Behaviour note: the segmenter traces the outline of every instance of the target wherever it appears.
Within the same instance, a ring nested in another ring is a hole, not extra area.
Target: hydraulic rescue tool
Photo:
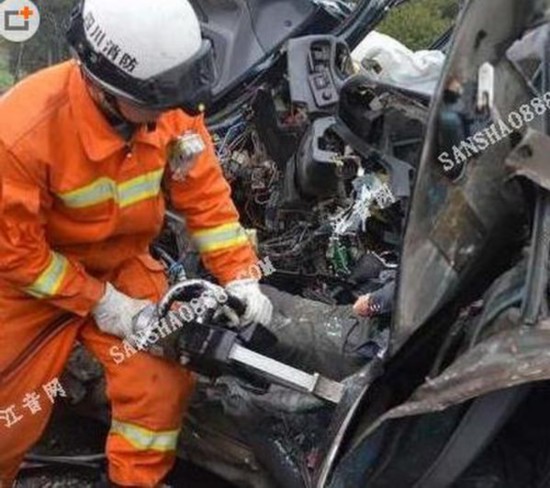
[[[134,318],[135,341],[139,348],[153,354],[178,360],[192,370],[205,375],[214,377],[227,373],[239,376],[253,377],[285,386],[294,390],[311,394],[326,401],[337,404],[343,397],[344,385],[316,373],[308,373],[261,354],[258,350],[272,346],[277,340],[269,330],[258,324],[251,324],[245,327],[236,327],[228,318],[244,313],[244,306],[241,301],[230,295],[222,288],[208,281],[196,279],[187,279],[173,285],[158,303],[146,308]],[[188,305],[193,302],[200,305],[192,309]]]

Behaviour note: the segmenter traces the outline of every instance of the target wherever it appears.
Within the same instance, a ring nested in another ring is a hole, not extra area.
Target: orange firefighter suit
[[[183,214],[206,266],[223,284],[244,274],[257,259],[240,224],[202,117],[193,118],[176,109],[162,115],[153,131],[141,127],[128,144],[113,130],[91,98],[76,63],[70,61],[29,76],[0,99],[0,486],[9,486],[26,451],[38,440],[47,422],[55,398],[45,385],[51,385],[61,374],[75,341],[79,340],[99,359],[105,370],[108,396],[112,403],[112,422],[107,443],[110,479],[123,486],[155,486],[174,462],[175,445],[183,413],[193,385],[192,375],[179,366],[141,352],[120,363],[113,360],[111,349],[122,345],[118,338],[100,332],[88,314],[103,294],[106,280],[131,297],[157,299],[166,287],[162,266],[148,254],[148,246],[162,227],[166,195],[175,209]],[[165,163],[170,140],[187,131],[196,131],[206,143],[206,149],[196,160],[184,178],[173,179]],[[48,326],[69,314],[70,320],[50,335]],[[40,411],[30,406],[29,394],[40,400]],[[32,354],[27,354],[30,345],[48,337]]]

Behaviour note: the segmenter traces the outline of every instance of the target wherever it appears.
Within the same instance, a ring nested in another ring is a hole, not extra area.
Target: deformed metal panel
[[[506,162],[516,175],[525,177],[531,180],[536,184],[550,191],[550,166],[548,163],[548,156],[550,153],[550,137],[540,132],[529,129],[522,142],[509,156]]]
[[[478,69],[488,61],[494,66],[496,83],[494,95],[495,105],[493,119],[506,116],[531,99],[533,93],[525,80],[505,57],[506,48],[518,37],[532,20],[536,1],[517,2],[510,0],[495,3],[485,1],[471,2],[463,14],[431,112],[424,148],[418,171],[404,238],[396,311],[394,319],[393,351],[397,350],[411,334],[430,318],[436,311],[455,296],[457,288],[471,272],[476,260],[486,249],[487,244],[498,240],[497,233],[511,222],[517,221],[522,207],[521,195],[517,186],[504,184],[509,180],[510,172],[502,162],[511,150],[511,138],[505,138],[468,161],[464,177],[458,181],[453,181],[443,173],[438,157],[438,120],[442,109],[445,89],[453,84],[467,91],[468,85],[476,84]],[[494,22],[496,10],[500,22]]]
[[[443,410],[449,407],[492,392],[531,382],[550,380],[550,319],[545,319],[535,327],[508,328],[489,338],[461,356],[438,377],[428,379],[413,395],[407,402],[387,412],[381,417],[364,433],[363,438],[368,436],[387,420],[429,413]],[[499,319],[513,325],[517,323],[519,312],[516,310]]]
[[[529,27],[547,20],[550,0],[502,1],[478,0],[469,2],[462,13],[440,84],[433,102],[423,151],[408,216],[401,259],[397,305],[393,325],[391,355],[398,355],[401,347],[415,332],[453,300],[481,266],[483,257],[490,248],[497,254],[500,246],[506,246],[503,230],[525,221],[525,201],[512,168],[505,164],[515,143],[520,143],[525,127],[511,138],[505,137],[468,161],[463,177],[454,181],[443,173],[438,157],[438,122],[448,86],[461,86],[463,95],[476,86],[480,67],[489,61],[495,70],[493,120],[502,119],[535,96],[534,88],[506,56],[507,49]],[[494,329],[499,331],[463,354],[440,375],[426,380],[406,401],[371,421],[363,393],[361,416],[353,425],[346,425],[335,439],[335,443],[321,468],[316,487],[345,486],[346,460],[356,459],[354,455],[367,439],[380,447],[380,435],[388,420],[440,411],[485,394],[529,382],[550,379],[550,321],[542,322],[535,327],[520,327],[517,310],[515,315],[510,312],[498,318]],[[341,446],[345,437],[353,443]]]

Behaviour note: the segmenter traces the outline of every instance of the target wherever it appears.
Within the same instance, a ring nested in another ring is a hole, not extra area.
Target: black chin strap
[[[130,141],[135,132],[137,131],[139,126],[127,120],[123,115],[119,107],[118,99],[110,94],[103,91],[103,97],[101,102],[100,100],[100,107],[110,124],[125,141]]]
[[[123,137],[125,141],[130,141],[135,132],[139,129],[140,125],[130,122],[123,116],[119,106],[118,100],[111,94],[104,92],[103,91],[104,101],[101,105],[102,110],[113,128]],[[147,132],[152,132],[156,130],[156,122],[150,122],[145,125]]]
[[[119,102],[115,96],[105,91],[86,75],[85,71],[81,70],[82,76],[93,86],[96,91],[101,93],[101,97],[92,93],[92,97],[105,117],[113,128],[125,141],[129,142],[135,133],[139,128],[141,124],[136,124],[125,118],[120,109]],[[150,122],[145,125],[147,132],[152,132],[156,130],[156,122]]]
[[[93,99],[109,123],[122,138],[126,141],[129,142],[139,126],[126,119],[121,112],[118,101],[115,96],[112,95],[104,90],[99,86],[86,74],[85,70],[81,68],[81,74],[84,80],[91,85],[94,89],[89,91]],[[101,92],[101,95],[96,94]]]

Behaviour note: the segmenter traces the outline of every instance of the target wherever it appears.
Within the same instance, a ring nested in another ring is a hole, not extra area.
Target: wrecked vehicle
[[[225,395],[225,411],[249,420],[256,417],[256,438],[231,437],[224,428],[206,432],[197,421],[193,425],[196,438],[226,447],[224,460],[203,445],[203,459],[193,448],[184,450],[197,462],[242,486],[329,487],[447,487],[546,487],[550,479],[550,458],[545,415],[549,399],[548,328],[549,185],[545,162],[547,138],[549,133],[550,43],[547,33],[549,2],[533,0],[520,3],[508,0],[500,2],[470,1],[462,13],[431,110],[401,245],[396,304],[389,330],[388,347],[375,350],[366,366],[346,379],[348,394],[335,409],[306,407],[299,415],[271,405],[244,413],[229,402],[247,396],[235,386]],[[318,197],[333,180],[311,181],[301,151],[290,157],[291,180],[305,196]],[[351,276],[324,251],[323,282],[338,277],[344,284]],[[369,173],[387,186],[395,200],[408,197],[398,192],[394,174],[382,165]],[[378,133],[372,123],[360,138],[385,152],[385,163],[396,155],[371,137]],[[321,116],[309,126],[315,155],[315,139],[326,127]],[[312,252],[298,260],[277,260],[278,267],[307,266]],[[445,166],[441,154],[456,155],[455,147],[465,157],[453,159],[453,167]],[[283,188],[278,195],[282,209],[293,193]],[[305,288],[328,294],[311,280]],[[363,120],[369,119],[377,104],[362,112]],[[396,251],[382,239],[384,252]],[[361,155],[361,144],[349,146]],[[261,245],[270,234],[258,234]],[[337,182],[346,184],[344,170]],[[332,124],[336,136],[345,136]],[[344,83],[340,100],[347,95]],[[337,111],[334,118],[347,120]],[[260,395],[251,403],[262,404]],[[353,174],[352,181],[365,175]]]
[[[299,414],[277,399],[225,379],[217,399],[227,417],[237,419],[231,427],[218,423],[213,431],[206,427],[205,405],[216,408],[212,397],[196,411],[191,433],[197,441],[184,440],[186,456],[240,486],[342,487],[534,487],[548,486],[550,475],[546,412],[549,400],[548,327],[549,186],[545,162],[545,146],[549,131],[550,45],[547,30],[549,1],[471,2],[464,8],[431,110],[401,245],[396,245],[400,260],[396,301],[386,345],[374,349],[366,365],[356,373],[340,372],[348,393],[337,407],[301,405]],[[314,290],[346,303],[330,286],[317,286],[314,279],[298,289],[300,293]],[[330,253],[322,252],[329,262],[322,280],[328,284],[335,276],[342,277],[342,268],[331,266]],[[396,198],[393,182],[378,175]],[[307,265],[312,252],[293,265]],[[293,261],[276,261],[284,271]],[[319,320],[320,329],[330,330],[330,324]],[[321,313],[334,314],[338,306],[332,306]],[[219,455],[213,446],[224,446],[224,456]],[[360,326],[375,329],[381,326],[371,322]],[[299,184],[302,173],[292,179]],[[374,133],[366,131],[363,141]]]
[[[384,365],[385,372],[368,385],[335,434],[316,478],[316,486],[346,487],[365,486],[441,487],[445,486],[548,487],[549,475],[546,410],[548,403],[548,275],[548,187],[543,146],[548,135],[549,44],[547,30],[549,2],[470,2],[463,13],[431,113],[404,236],[396,307],[391,328],[391,347]],[[438,156],[454,153],[474,149],[454,161],[457,167],[445,167]]]
[[[511,0],[494,5],[473,1],[465,8],[430,114],[426,97],[355,75],[349,52],[394,1],[365,1],[350,12],[342,2],[195,2],[205,29],[220,54],[216,99],[208,120],[222,165],[247,228],[262,257],[268,257],[275,271],[266,278],[277,315],[271,328],[279,343],[259,346],[257,352],[303,370],[320,373],[344,386],[345,395],[336,405],[270,385],[242,372],[203,377],[181,441],[180,456],[239,486],[261,487],[452,486],[544,486],[548,477],[548,446],[533,422],[543,425],[547,388],[532,382],[547,379],[546,331],[547,181],[541,161],[547,128],[540,117],[530,127],[512,131],[446,170],[438,156],[456,147],[549,88],[540,50],[523,59],[507,49],[545,19],[547,2],[528,1],[521,6]],[[183,267],[190,278],[205,276],[189,243],[180,239],[183,222],[169,213],[166,230],[154,247],[176,282]],[[397,299],[394,313],[364,321],[352,316],[350,305],[357,296],[397,279]],[[91,395],[81,384],[97,386],[91,376],[73,377],[80,404]],[[100,398],[86,414],[107,419]],[[71,462],[92,466],[99,458],[84,456]],[[502,466],[518,465],[512,474]]]
[[[218,2],[195,2],[205,33],[212,38],[218,57],[220,76],[215,87],[215,101],[207,120],[225,176],[232,186],[233,198],[261,256],[268,256],[277,271],[268,281],[290,292],[330,303],[350,303],[364,290],[373,258],[366,253],[375,254],[384,267],[396,267],[402,225],[427,117],[427,100],[424,94],[413,94],[374,82],[355,73],[350,51],[395,1],[361,1],[351,13],[343,2],[284,2],[251,2],[252,12],[250,19],[239,1],[221,7]],[[165,241],[161,244],[170,254],[186,255],[185,268],[192,274],[198,271],[188,245]],[[251,41],[250,24],[265,36],[256,43]],[[295,31],[286,32],[281,26],[291,24]],[[268,17],[271,28],[264,29]]]

